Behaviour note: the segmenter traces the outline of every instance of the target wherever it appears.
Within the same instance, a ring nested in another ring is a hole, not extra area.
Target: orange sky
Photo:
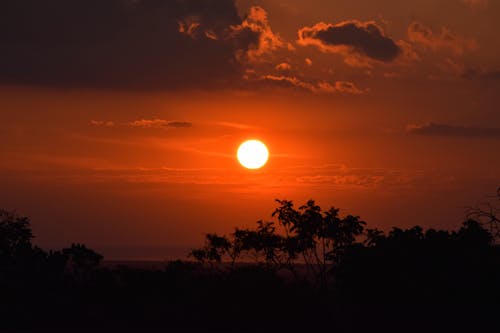
[[[80,241],[102,252],[108,258],[156,259],[183,255],[189,247],[200,245],[203,232],[230,232],[234,226],[251,226],[256,220],[270,218],[275,198],[293,199],[299,204],[312,197],[325,208],[332,205],[362,217],[371,227],[414,226],[454,228],[461,223],[465,206],[475,204],[500,186],[500,113],[498,109],[500,74],[498,29],[500,8],[496,1],[364,1],[220,1],[217,8],[187,0],[178,8],[168,2],[143,3],[112,0],[107,6],[87,2],[95,11],[84,12],[58,0],[49,9],[37,10],[34,0],[19,0],[29,5],[1,4],[0,12],[9,16],[14,28],[0,34],[3,53],[0,57],[0,153],[0,201],[4,207],[32,217],[37,244],[53,249]],[[269,145],[270,161],[261,171],[243,169],[234,158],[238,145],[247,138],[257,138]],[[94,28],[83,29],[75,24],[90,20]],[[74,19],[74,24],[58,16],[61,12]],[[36,25],[48,18],[54,23]]]

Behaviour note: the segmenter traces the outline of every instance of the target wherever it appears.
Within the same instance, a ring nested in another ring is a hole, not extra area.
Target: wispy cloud
[[[21,169],[0,165],[0,168],[12,174],[13,170],[26,181],[56,181],[62,184],[115,184],[119,186],[136,186],[140,188],[156,188],[162,191],[172,189],[168,185],[194,188],[198,191],[213,191],[214,187],[223,192],[252,194],[273,193],[277,191],[302,189],[328,191],[337,190],[360,191],[382,191],[386,193],[395,193],[404,190],[412,191],[435,186],[454,186],[454,178],[448,174],[444,175],[432,171],[374,168],[355,168],[340,164],[291,165],[280,168],[271,168],[261,173],[256,173],[250,176],[246,171],[230,167],[189,167],[126,165],[115,164],[104,160],[60,157],[56,155],[46,156],[18,156],[20,165],[25,165],[28,158],[32,163],[27,163],[33,167]]]
[[[141,120],[136,120],[128,123],[128,125],[132,127],[153,128],[171,127],[172,128],[188,128],[193,126],[194,125],[190,122],[180,121],[169,121],[162,119],[139,119]]]
[[[287,87],[293,87],[314,93],[325,94],[341,93],[348,94],[362,94],[366,92],[357,87],[353,82],[345,81],[337,81],[333,82],[323,81],[315,81],[311,82],[305,81],[300,78],[295,76],[277,75],[272,75],[270,74],[262,76],[261,81],[272,83],[278,86]]]
[[[468,39],[454,33],[449,29],[443,26],[439,32],[434,31],[429,27],[420,22],[414,21],[409,26],[407,31],[409,40],[413,43],[422,45],[424,47],[433,51],[443,50],[450,50],[457,55],[461,55],[468,50],[474,50],[478,48],[477,42],[473,39]]]
[[[90,125],[98,127],[113,127],[115,125],[113,121],[94,120],[91,120],[90,123]]]
[[[464,68],[460,73],[462,78],[469,79],[477,79],[489,81],[495,81],[500,80],[500,70],[491,69],[479,68]]]
[[[212,125],[237,129],[244,130],[253,130],[258,129],[258,127],[241,123],[231,122],[219,121],[215,121],[217,122],[211,122],[208,124]]]
[[[463,137],[468,137],[487,138],[491,137],[500,138],[500,128],[488,127],[481,127],[465,126],[433,123],[422,125],[407,125],[407,132],[414,135],[433,136]]]

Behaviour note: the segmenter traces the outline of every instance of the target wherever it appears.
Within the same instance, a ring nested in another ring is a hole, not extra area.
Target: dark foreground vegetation
[[[317,329],[340,332],[375,331],[445,332],[467,329],[472,331],[497,330],[500,306],[500,255],[497,211],[494,206],[471,208],[463,225],[455,231],[424,229],[417,226],[409,229],[394,228],[387,233],[370,228],[356,216],[341,216],[336,208],[324,211],[312,201],[296,209],[291,201],[279,201],[271,222],[259,221],[255,229],[237,229],[227,237],[207,233],[205,246],[190,253],[192,261],[167,262],[163,270],[149,270],[101,265],[102,256],[80,244],[74,244],[63,250],[46,252],[30,243],[33,237],[28,219],[6,211],[0,211],[0,331],[13,329],[79,331],[111,330],[216,331],[274,331],[278,332],[295,331],[311,332]]]

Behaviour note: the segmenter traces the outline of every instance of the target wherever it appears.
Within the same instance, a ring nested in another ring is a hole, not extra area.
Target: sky
[[[0,199],[1,207],[31,217],[36,244],[44,248],[60,248],[79,241],[102,253],[108,259],[145,259],[184,258],[190,248],[201,245],[206,232],[230,233],[234,227],[253,226],[256,220],[270,219],[277,198],[293,200],[297,205],[314,198],[325,210],[334,205],[345,214],[358,215],[372,227],[383,229],[416,226],[455,229],[463,222],[465,208],[487,199],[500,184],[500,57],[500,2],[493,0],[392,0],[310,1],[155,0],[9,0],[0,3]],[[260,139],[270,148],[270,161],[260,170],[247,170],[236,161],[236,149],[246,139]]]

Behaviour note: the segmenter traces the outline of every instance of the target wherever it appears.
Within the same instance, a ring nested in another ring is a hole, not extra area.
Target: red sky
[[[2,207],[31,217],[37,245],[56,249],[74,242],[83,242],[112,259],[181,257],[189,248],[201,244],[203,232],[230,232],[234,226],[251,226],[256,220],[270,218],[275,198],[288,198],[300,204],[312,197],[326,209],[332,205],[362,217],[371,227],[413,226],[456,228],[464,219],[464,207],[482,200],[500,185],[500,113],[498,109],[500,86],[499,2],[493,1],[318,1],[149,1],[48,1],[44,7],[34,0],[22,0],[0,4],[0,18],[10,29],[1,29],[0,82],[0,179]],[[270,162],[260,171],[243,169],[234,158],[238,145],[247,138],[259,138],[270,147]]]

